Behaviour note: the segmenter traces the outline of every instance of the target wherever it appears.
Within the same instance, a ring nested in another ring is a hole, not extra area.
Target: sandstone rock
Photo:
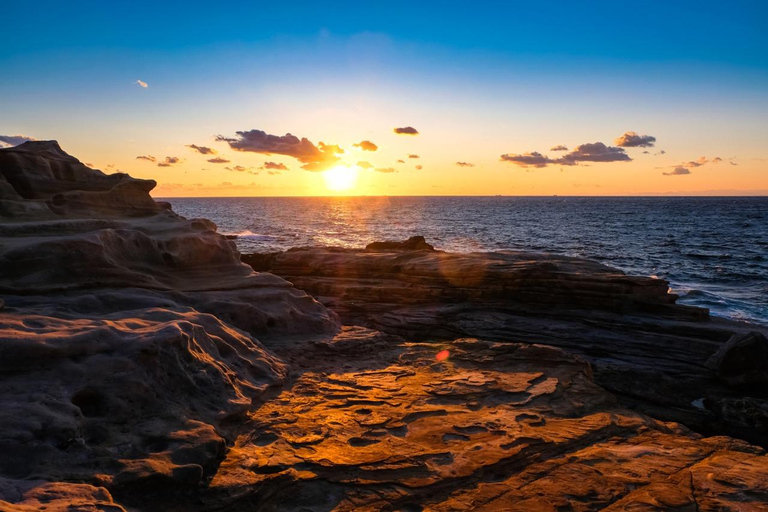
[[[200,501],[210,510],[225,507],[268,511],[287,510],[575,510],[696,509],[697,501],[712,510],[760,510],[768,500],[768,458],[761,449],[727,437],[704,438],[676,424],[663,423],[619,406],[615,399],[592,381],[589,364],[553,347],[463,339],[441,344],[390,343],[365,352],[343,340],[346,336],[361,337],[361,330],[346,330],[335,343],[281,349],[278,353],[295,367],[294,384],[250,416],[250,422],[230,450]],[[437,361],[435,355],[446,349],[450,354],[447,360]]]
[[[97,487],[86,484],[51,482],[28,480],[15,480],[0,478],[0,510],[7,512],[34,512],[38,511],[55,512],[70,512],[74,511],[87,512],[126,512],[123,507],[115,503],[110,493],[104,487]]]
[[[173,213],[168,203],[157,203],[148,195],[155,182],[89,169],[51,141],[28,143],[0,152],[0,336],[0,477],[15,481],[50,480],[20,491],[18,486],[0,486],[0,498],[15,510],[62,509],[69,505],[85,510],[123,510],[110,499],[156,492],[170,496],[203,486],[214,473],[246,412],[284,382],[287,369],[255,336],[273,341],[291,337],[332,335],[340,328],[336,314],[274,274],[257,273],[242,263],[233,243],[217,233],[215,224],[203,219],[185,219]]]
[[[718,349],[706,362],[706,366],[715,372],[719,378],[728,385],[737,386],[749,385],[764,387],[768,386],[768,340],[761,332],[751,332],[744,334],[736,334]]]
[[[41,474],[56,480],[78,480],[111,487],[141,480],[166,484],[195,484],[211,473],[223,454],[225,441],[232,434],[228,426],[233,419],[244,414],[269,387],[281,384],[285,373],[284,366],[253,338],[222,323],[217,318],[191,311],[185,313],[160,309],[146,309],[97,318],[60,319],[32,314],[0,314],[0,411],[2,429],[0,474],[19,479]]]
[[[677,305],[665,280],[631,276],[596,262],[566,256],[520,252],[470,253],[379,251],[319,247],[294,249],[271,255],[243,255],[243,260],[283,277],[316,297],[339,314],[345,324],[363,326],[419,340],[450,339],[465,336],[508,342],[538,343],[559,347],[590,360],[598,383],[621,397],[625,404],[661,419],[680,422],[705,433],[734,435],[768,447],[768,431],[757,427],[754,414],[763,406],[768,407],[768,392],[753,387],[748,392],[755,405],[741,408],[734,406],[745,394],[716,381],[704,364],[732,335],[762,328],[710,317],[705,309]]]

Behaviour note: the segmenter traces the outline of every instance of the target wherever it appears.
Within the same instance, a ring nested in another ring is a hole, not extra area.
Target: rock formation
[[[0,314],[0,477],[8,479],[1,489],[23,488],[13,482],[34,478],[65,482],[82,482],[109,489],[194,487],[207,481],[215,471],[242,415],[261,400],[266,391],[284,382],[285,366],[258,341],[302,334],[334,334],[339,328],[338,318],[306,294],[274,275],[258,274],[241,262],[234,244],[215,232],[216,226],[208,220],[180,218],[167,204],[157,203],[148,195],[156,183],[90,169],[62,151],[56,142],[31,142],[0,151],[0,291],[4,305]],[[72,492],[108,501],[109,493],[77,487]],[[16,493],[20,501],[40,498],[38,487]],[[55,492],[69,492],[61,482]]]
[[[373,246],[367,251],[309,250],[253,257],[255,266],[274,268],[319,295],[346,320],[282,278],[243,265],[235,246],[207,220],[183,218],[148,195],[155,182],[91,170],[50,142],[28,142],[0,154],[0,511],[62,510],[533,510],[767,509],[768,457],[761,448],[731,437],[707,437],[626,407],[625,387],[682,384],[681,397],[696,379],[707,385],[706,407],[754,432],[743,411],[762,408],[762,398],[730,389],[759,381],[760,361],[750,367],[751,355],[765,348],[759,333],[727,339],[736,331],[730,323],[707,322],[702,311],[676,306],[662,282],[625,276],[592,262],[535,255],[452,255],[435,250],[422,239]],[[681,399],[655,402],[641,389],[635,393],[640,408],[668,416]],[[656,337],[655,367],[648,348]],[[619,392],[619,402],[601,383]],[[477,339],[457,339],[471,331]]]
[[[258,269],[273,272],[310,293],[339,314],[345,324],[365,326],[419,340],[448,340],[460,337],[476,337],[494,341],[548,344],[582,356],[592,363],[597,382],[622,398],[624,404],[664,420],[681,422],[704,433],[733,435],[768,446],[768,390],[763,379],[768,370],[765,341],[759,331],[742,341],[725,344],[732,336],[742,337],[752,330],[767,331],[759,327],[710,317],[705,309],[678,305],[665,280],[631,276],[596,262],[558,255],[517,252],[459,254],[424,250],[406,251],[391,243],[374,249],[298,248],[271,255],[244,255],[242,259]],[[729,351],[719,364],[710,359],[720,349]],[[718,365],[719,378],[705,366]],[[733,388],[735,383],[750,385]]]

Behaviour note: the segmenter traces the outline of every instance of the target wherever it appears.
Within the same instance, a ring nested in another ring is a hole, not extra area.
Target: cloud
[[[557,159],[553,159],[538,152],[531,152],[523,154],[507,154],[501,155],[500,160],[510,162],[521,167],[526,167],[542,168],[552,164],[557,164],[571,166],[578,165],[583,162],[615,162],[632,161],[622,148],[607,146],[601,142],[581,144],[570,152]]]
[[[285,171],[289,170],[287,166],[281,163],[279,163],[268,161],[270,162],[264,162],[263,169],[280,170]]]
[[[279,175],[282,174],[278,171],[269,170],[268,173],[270,175]]]
[[[467,162],[456,162],[455,165],[461,167],[474,167],[475,165],[475,164]]]
[[[655,136],[645,135],[640,135],[635,132],[625,132],[623,135],[615,139],[614,142],[618,147],[653,147],[656,140]]]
[[[202,146],[198,146],[194,144],[190,144],[185,146],[196,151],[201,154],[205,155],[212,154],[210,155],[217,154],[217,151],[209,147]]]
[[[568,150],[567,146],[563,145],[557,145],[550,148],[550,151],[566,151]]]
[[[221,157],[216,157],[206,160],[210,163],[215,163],[219,164],[226,163],[231,163],[229,162],[231,161]]]
[[[405,162],[404,160],[400,159],[398,159],[397,162],[398,163],[404,164]]]
[[[283,136],[270,135],[263,131],[254,129],[249,131],[240,131],[236,132],[237,137],[233,138],[218,136],[217,140],[227,142],[231,148],[238,151],[253,152],[267,155],[276,154],[293,157],[305,164],[301,167],[306,170],[315,172],[327,170],[341,160],[337,155],[345,152],[337,145],[325,144],[321,142],[316,146],[306,138],[299,138],[289,133]]]
[[[622,148],[607,146],[601,142],[588,143],[577,146],[576,149],[558,159],[558,163],[565,165],[577,165],[581,162],[608,162],[631,161],[631,159]]]
[[[164,161],[158,163],[157,165],[160,167],[170,167],[176,164],[181,163],[182,160],[178,157],[171,157],[167,156]]]
[[[713,164],[714,163],[719,163],[723,161],[723,159],[719,157],[715,157],[711,160]]]
[[[516,165],[523,167],[531,167],[542,168],[548,165],[556,162],[557,161],[545,156],[538,152],[529,152],[531,153],[519,154],[502,154],[499,160],[513,163]]]
[[[669,172],[664,172],[663,175],[670,176],[683,175],[687,175],[691,174],[691,172],[688,168],[677,166],[679,167],[675,167],[673,171]]]
[[[134,83],[138,85],[142,88],[148,88],[148,84],[146,82],[137,79]]]
[[[739,164],[732,161],[728,162],[730,163],[730,165],[734,166],[738,166]]]
[[[140,155],[142,156],[137,156],[136,159],[149,161],[150,162],[156,162],[156,158],[154,156],[150,155]]]
[[[0,135],[0,147],[9,147],[16,146],[28,141],[34,141],[38,139],[22,135]]]
[[[360,142],[352,145],[355,147],[357,147],[364,151],[377,151],[378,147],[377,145],[370,141],[366,140]]]
[[[248,167],[237,165],[236,166],[230,167],[225,167],[224,169],[231,171],[238,172],[248,172],[252,174],[257,174],[259,173],[255,171],[253,167]]]
[[[415,154],[409,154],[408,157],[410,159],[419,159],[420,157],[419,155]]]
[[[416,165],[415,168],[417,170],[422,170],[423,168],[423,166],[421,165]]]
[[[356,165],[361,168],[366,169],[370,169],[374,167],[372,164],[366,161],[358,161]]]
[[[393,173],[397,172],[394,168],[390,167],[388,168],[376,168],[375,171],[381,173]]]
[[[649,154],[650,152],[646,150],[645,150],[641,153],[645,154]]]
[[[416,129],[410,126],[405,127],[393,128],[394,133],[402,135],[417,135],[420,133]]]

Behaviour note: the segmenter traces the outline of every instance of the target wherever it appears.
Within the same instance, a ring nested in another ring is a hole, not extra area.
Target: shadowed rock
[[[718,349],[706,362],[706,366],[715,372],[722,381],[729,385],[736,386],[747,385],[751,386],[768,387],[768,340],[761,332],[751,332],[744,334],[736,334]]]
[[[423,250],[430,251],[434,251],[434,247],[426,242],[424,236],[412,236],[408,240],[400,242],[395,241],[373,242],[366,246],[366,250],[373,251],[418,251]]]

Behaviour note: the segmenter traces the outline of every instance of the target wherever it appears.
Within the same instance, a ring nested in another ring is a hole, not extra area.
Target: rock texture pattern
[[[554,510],[768,510],[768,458],[762,449],[727,437],[704,438],[679,425],[661,422],[621,407],[614,397],[593,382],[589,364],[554,347],[462,339],[442,344],[407,343],[364,329],[351,327],[329,342],[277,350],[294,368],[292,384],[250,416],[250,420],[196,506],[214,508],[225,502],[237,510],[367,511]]]
[[[360,325],[418,340],[448,340],[460,337],[475,337],[496,341],[547,344],[584,357],[593,364],[596,381],[623,399],[623,403],[660,419],[680,422],[707,434],[728,434],[768,446],[768,390],[763,377],[768,374],[763,328],[710,317],[705,309],[678,305],[665,280],[630,276],[599,263],[571,257],[533,253],[448,253],[429,249],[405,250],[394,242],[361,250],[332,248],[296,248],[282,253],[243,255],[243,259],[257,269],[272,271],[313,295],[339,314],[345,324]],[[719,364],[710,359],[719,349],[728,351]],[[733,335],[739,339],[723,346]],[[706,366],[719,366],[714,372]]]
[[[307,334],[333,334],[339,329],[338,317],[306,294],[275,275],[255,273],[240,261],[236,248],[208,220],[180,218],[165,204],[155,202],[148,194],[156,183],[119,174],[109,175],[87,167],[50,142],[30,142],[0,152],[0,401],[0,476],[8,480],[0,489],[0,497],[31,509],[42,503],[93,501],[95,509],[112,507],[110,492],[130,493],[132,489],[186,489],[206,483],[215,471],[243,415],[258,404],[266,392],[284,382],[286,366],[266,349],[260,340]],[[29,487],[25,482],[39,478],[61,483]],[[64,482],[85,482],[73,488]]]

